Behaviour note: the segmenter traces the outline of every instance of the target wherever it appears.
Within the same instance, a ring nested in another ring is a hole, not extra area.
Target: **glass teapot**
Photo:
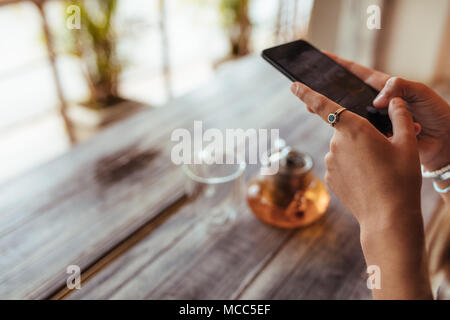
[[[283,228],[295,228],[308,225],[320,218],[326,211],[330,200],[330,196],[325,186],[314,174],[312,170],[313,166],[313,161],[310,155],[293,149],[285,144],[284,140],[279,139],[278,146],[270,151],[267,156],[269,164],[274,161],[279,161],[279,169],[277,173],[273,175],[259,175],[249,182],[246,195],[248,204],[252,212],[260,219],[268,224]]]

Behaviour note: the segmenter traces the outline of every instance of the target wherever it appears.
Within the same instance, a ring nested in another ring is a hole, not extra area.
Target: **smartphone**
[[[317,92],[318,92],[340,105],[367,119],[381,132],[386,135],[392,135],[392,126],[387,112],[387,108],[377,109],[373,106],[373,101],[379,92],[367,84],[348,70],[304,40],[298,40],[289,43],[266,49],[262,53],[262,57],[266,60],[293,82],[301,82]]]

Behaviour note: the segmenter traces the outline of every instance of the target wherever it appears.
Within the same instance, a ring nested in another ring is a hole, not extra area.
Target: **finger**
[[[339,105],[320,94],[303,84],[298,82],[294,82],[291,87],[291,91],[307,105],[309,110],[314,113],[320,116],[324,121],[328,122],[328,115],[337,111],[340,107]]]
[[[331,53],[322,51],[327,55],[348,70],[361,79],[367,84],[378,90],[380,90],[384,87],[386,82],[390,77],[388,74],[363,66],[352,61],[341,58]]]
[[[418,122],[414,122],[414,127],[416,136],[420,134],[421,132],[422,127],[421,126]]]
[[[423,91],[424,85],[420,83],[416,82],[409,81],[401,78],[395,77],[391,77],[386,83],[385,85],[373,102],[375,107],[382,108],[388,106],[391,99],[395,97],[400,97],[406,101],[416,98],[417,94]]]
[[[336,112],[341,106],[332,101],[326,97],[320,94],[303,84],[296,81],[291,87],[291,91],[306,104],[309,111],[318,115],[326,122],[328,123],[328,116],[332,113]],[[335,128],[340,130],[345,129],[350,131],[357,127],[350,124],[356,124],[360,120],[362,120],[362,118],[356,114],[348,110],[339,114],[339,121],[335,124]]]
[[[413,119],[411,113],[407,109],[404,101],[400,98],[396,97],[390,101],[388,112],[392,123],[393,130],[393,134],[392,141],[397,142],[407,142],[416,141],[416,136],[414,124]]]

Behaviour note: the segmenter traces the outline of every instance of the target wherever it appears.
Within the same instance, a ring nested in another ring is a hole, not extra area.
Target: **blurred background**
[[[91,138],[106,127],[124,119],[144,108],[163,108],[168,101],[200,87],[211,79],[220,65],[251,54],[259,54],[263,48],[304,37],[318,47],[397,76],[427,83],[448,98],[450,90],[450,0],[442,0],[167,0],[97,0],[75,1],[53,0],[0,0],[0,149],[2,153],[0,169],[0,183],[12,178],[67,151],[74,146]],[[381,7],[381,29],[370,30],[365,26],[369,15],[366,10],[370,4]],[[80,12],[81,29],[74,28],[74,17]]]

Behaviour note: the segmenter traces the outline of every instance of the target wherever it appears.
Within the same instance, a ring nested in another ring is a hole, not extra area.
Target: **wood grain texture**
[[[258,57],[250,57],[223,68],[216,79],[202,89],[174,101],[164,108],[143,112],[106,131],[87,143],[76,147],[69,153],[0,187],[0,298],[46,298],[66,283],[66,266],[74,263],[85,270],[140,227],[153,221],[162,211],[182,197],[184,180],[181,170],[170,162],[170,134],[176,128],[192,128],[194,120],[204,120],[204,128],[279,128],[281,135],[292,145],[312,154],[315,161],[315,172],[322,178],[324,173],[323,159],[333,130],[319,119],[307,113],[304,107],[288,90],[289,82]],[[204,232],[204,218],[193,214],[191,205],[185,206],[142,240],[82,285],[82,289],[71,294],[68,298],[192,298],[196,299],[213,298],[366,298],[364,265],[359,244],[358,226],[353,218],[334,198],[327,215],[310,228],[298,231],[287,231],[270,227],[257,220],[244,205],[234,228],[218,236]],[[437,198],[428,186],[424,186],[424,212],[430,212]],[[255,172],[256,166],[249,166],[248,175]]]
[[[217,235],[206,232],[202,217],[193,218],[192,207],[187,206],[139,244],[103,270],[80,290],[74,292],[68,298],[75,299],[209,299],[262,298],[266,299],[283,298],[291,299],[308,298],[368,298],[370,294],[364,276],[365,266],[359,242],[359,230],[356,221],[337,200],[333,199],[329,210],[325,217],[309,228],[298,231],[282,230],[265,225],[255,218],[244,204],[240,211],[239,219],[234,227],[226,233]],[[276,105],[282,106],[286,113],[280,118],[273,118],[269,127],[280,127],[284,137],[293,145],[311,153],[316,162],[315,172],[321,177],[324,173],[323,157],[328,150],[328,142],[332,131],[318,119],[307,115],[299,102],[291,100],[287,92],[278,96]]]
[[[359,241],[359,228],[356,221],[334,196],[325,217],[310,227],[297,231],[282,230],[270,227],[262,223],[253,216],[244,204],[241,210],[236,226],[224,234],[215,235],[206,233],[203,218],[194,215],[192,206],[187,206],[134,247],[99,273],[80,290],[72,293],[68,298],[73,299],[277,299],[367,299],[372,296],[366,286],[365,265]],[[264,123],[267,117],[261,116],[257,122],[262,126],[280,128],[281,134],[291,144],[312,154],[315,161],[315,172],[322,177],[325,171],[323,157],[328,150],[328,142],[332,132],[322,121],[307,114],[299,102],[291,99],[288,92],[281,92],[271,101],[262,104],[260,109],[247,121],[252,121],[259,113],[268,114],[271,103],[284,110],[280,118],[273,112],[269,124]],[[423,212],[432,212],[436,198],[426,183],[423,193],[430,196],[424,203],[429,206]]]
[[[86,295],[93,297],[109,298],[116,287],[122,285],[121,280],[134,278],[136,270],[141,268],[141,263],[145,266],[149,265],[155,255],[161,259],[175,259],[176,263],[167,263],[176,269],[186,265],[180,254],[188,258],[192,257],[192,254],[183,255],[189,247],[188,253],[195,249],[197,239],[199,248],[216,240],[215,234],[203,239],[204,234],[194,231],[203,229],[201,223],[192,223],[192,227],[187,228],[189,231],[188,238],[180,238],[184,246],[173,246],[169,249],[164,246],[164,253],[160,253],[161,243],[173,243],[173,239],[178,239],[186,229],[182,228],[177,232],[172,229],[172,223],[178,227],[180,220],[186,220],[188,216],[192,216],[192,208],[188,207],[173,217],[174,222],[169,221],[148,237],[153,240],[141,249],[136,249],[137,251],[144,250],[145,254],[136,253],[134,249],[120,258],[109,267],[87,283],[84,288],[71,297]],[[256,121],[264,127],[273,127],[273,125],[265,126],[265,122],[273,122],[275,118],[279,122],[290,123],[294,129],[290,134],[295,135],[300,131],[307,132],[316,127],[320,120],[308,117],[307,125],[298,126],[298,120],[304,117],[286,118],[285,111],[294,112],[299,109],[298,101],[290,95],[288,91],[285,90],[279,94],[273,94],[275,101],[268,99],[261,103],[256,113],[244,115],[248,121]],[[244,216],[250,219],[244,230],[242,237],[249,237],[258,231],[263,238],[268,230],[278,235],[274,242],[282,240],[290,234],[284,231],[268,227],[257,220],[247,211]],[[267,246],[260,248],[262,252],[272,255],[276,251],[276,247]],[[158,263],[152,266],[157,269],[161,268],[161,272],[169,272],[170,268],[165,264]],[[157,285],[157,282],[136,280],[148,289],[153,285]],[[139,290],[131,284],[129,285],[134,289],[130,291],[130,297],[145,297],[135,293]],[[222,239],[222,246],[226,246],[226,242],[238,237],[234,234]],[[263,115],[270,111],[271,117],[260,117],[257,115]],[[115,280],[104,282],[100,280],[104,277]],[[281,134],[287,137],[288,130],[283,129]],[[122,266],[123,261],[131,262],[129,266]],[[118,272],[108,277],[112,269]],[[239,120],[236,119],[234,125],[238,124],[244,117]],[[96,292],[92,295],[88,295],[91,289]],[[170,250],[175,250],[176,254],[169,254]],[[248,244],[242,243],[241,247],[246,247]],[[256,236],[255,241],[259,241],[260,237]],[[254,232],[248,228],[257,228]],[[231,267],[224,263],[222,264],[227,268]],[[154,278],[159,279],[159,274]],[[100,287],[105,286],[108,290]],[[129,258],[130,254],[134,258]],[[102,282],[101,286],[97,282]],[[244,124],[243,128],[248,127]]]
[[[154,232],[141,243],[118,259],[92,279],[80,290],[71,294],[69,298],[171,298],[179,297],[188,298],[204,298],[201,294],[192,294],[192,291],[199,292],[210,287],[211,283],[198,282],[198,287],[190,284],[175,289],[169,288],[169,293],[161,285],[166,277],[186,283],[197,276],[206,276],[211,281],[218,278],[229,283],[230,287],[223,287],[221,283],[215,285],[216,292],[209,291],[208,298],[228,298],[232,292],[239,293],[241,285],[240,276],[245,276],[248,281],[252,280],[252,274],[257,274],[264,265],[264,261],[270,259],[292,232],[266,226],[256,219],[244,206],[235,228],[224,234],[218,236],[204,232],[202,221],[193,221],[192,207],[187,206]],[[276,127],[273,121],[288,123],[292,129],[286,126],[281,134],[285,137],[293,137],[302,132],[306,135],[316,127],[321,120],[310,117],[303,119],[304,111],[300,111],[300,117],[286,117],[285,113],[278,110],[294,112],[299,109],[299,102],[293,98],[285,91],[280,94],[273,94],[277,101],[269,100],[261,103],[259,110],[264,114],[270,110],[273,117],[265,117],[261,119],[253,114],[247,115],[249,121],[254,121],[265,127]],[[252,259],[242,260],[246,263],[239,268],[239,276],[227,271],[236,266],[243,255]],[[324,144],[317,144],[312,149],[322,146],[322,153],[325,152]],[[307,120],[302,127],[298,125],[299,120]],[[328,137],[331,132],[326,130],[322,133]],[[266,121],[271,121],[272,125],[264,126]],[[192,272],[196,275],[187,275],[183,272]],[[250,250],[256,255],[249,255]],[[157,290],[151,294],[152,289]],[[230,273],[229,278],[225,274]]]
[[[193,120],[203,120],[213,126],[219,123],[241,118],[240,114],[258,108],[258,104],[249,102],[270,98],[270,92],[280,89],[282,81],[264,81],[273,72],[268,68],[256,68],[254,59],[247,59],[239,62],[220,72],[217,79],[205,87],[174,102],[164,108],[146,111],[100,134],[97,138],[76,147],[69,153],[0,187],[0,298],[44,298],[65,283],[67,265],[78,264],[82,270],[98,259],[111,248],[183,195],[183,173],[170,162],[170,134],[174,128],[192,126]],[[247,85],[256,79],[262,80],[260,87],[262,91],[249,96]]]

